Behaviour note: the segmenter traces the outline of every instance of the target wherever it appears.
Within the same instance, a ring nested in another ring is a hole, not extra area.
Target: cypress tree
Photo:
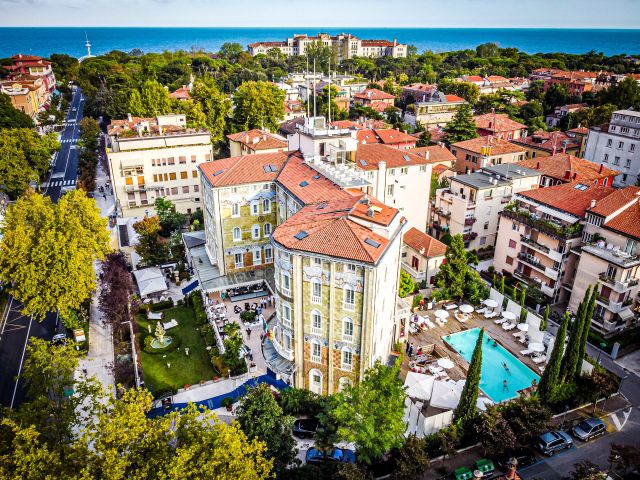
[[[503,296],[505,292],[505,285],[504,274],[501,278],[500,283],[500,292]]]
[[[570,319],[570,313],[566,311],[556,336],[554,346],[548,363],[543,373],[537,390],[541,400],[544,404],[548,402],[549,396],[553,389],[559,382],[561,364],[564,351],[566,334],[567,329]]]
[[[482,348],[484,329],[481,329],[473,352],[468,372],[459,403],[454,412],[454,419],[465,421],[472,419],[475,415],[481,374],[482,362]]]
[[[570,381],[574,378],[579,354],[582,328],[587,307],[591,293],[591,286],[589,286],[583,300],[579,305],[577,315],[573,323],[567,348],[567,352],[563,359],[561,370],[563,374],[563,381]]]
[[[592,290],[588,305],[585,311],[579,346],[578,359],[575,374],[576,378],[580,376],[582,363],[586,353],[586,345],[590,328],[590,327],[595,310],[595,305],[598,294],[598,284]]]

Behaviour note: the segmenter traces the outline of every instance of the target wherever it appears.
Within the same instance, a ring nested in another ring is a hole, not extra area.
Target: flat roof
[[[451,181],[456,181],[476,189],[485,189],[494,188],[498,186],[504,186],[511,185],[514,179],[533,177],[540,176],[540,172],[532,169],[511,164],[500,164],[484,168],[480,171],[469,174],[459,175],[452,177]],[[497,179],[497,183],[492,182]]]

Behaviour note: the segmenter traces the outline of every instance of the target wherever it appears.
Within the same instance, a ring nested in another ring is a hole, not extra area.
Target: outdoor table
[[[477,469],[481,471],[483,473],[493,472],[495,469],[494,463],[489,459],[483,458],[476,461],[475,465]]]
[[[454,470],[456,480],[468,480],[473,478],[473,474],[471,470],[469,468],[465,467],[460,467]]]

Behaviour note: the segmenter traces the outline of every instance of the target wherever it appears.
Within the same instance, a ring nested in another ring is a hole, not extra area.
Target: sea
[[[313,35],[323,31],[332,34],[347,32],[364,39],[396,39],[400,42],[415,45],[420,53],[426,50],[438,52],[475,48],[479,44],[493,41],[501,47],[514,47],[529,54],[560,52],[579,54],[591,51],[601,52],[607,55],[624,54],[635,55],[640,53],[640,29],[524,29],[418,28],[351,28],[347,27],[324,29],[318,27],[278,28],[188,28],[151,27],[147,28],[129,27],[0,27],[0,59],[18,53],[47,56],[53,53],[64,53],[76,57],[86,55],[86,37],[90,41],[92,54],[97,55],[116,50],[127,52],[137,48],[145,53],[192,49],[216,52],[224,42],[237,42],[245,46],[251,42],[283,40],[295,33],[306,33]]]

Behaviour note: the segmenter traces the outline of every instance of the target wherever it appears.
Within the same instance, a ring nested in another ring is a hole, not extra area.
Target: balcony
[[[475,217],[466,217],[464,223],[465,226],[469,226],[474,224],[477,220]]]
[[[129,193],[132,192],[146,192],[146,187],[143,183],[142,185],[126,185],[125,188],[125,192]]]
[[[437,215],[444,218],[449,219],[451,218],[451,212],[446,212],[440,207],[438,207],[435,211],[436,215]]]
[[[599,295],[596,301],[613,313],[618,313],[632,303],[630,300],[618,301],[614,301],[613,299],[604,297]]]
[[[536,230],[540,231],[552,236],[566,240],[578,238],[582,235],[582,231],[583,225],[578,223],[570,225],[562,225],[558,223],[542,219],[532,215],[528,210],[514,210],[505,208],[500,214],[501,215],[522,223],[531,227]]]
[[[627,279],[626,281],[622,282],[614,278],[610,277],[604,272],[599,274],[599,280],[604,283],[608,284],[612,289],[618,292],[625,292],[631,288],[638,285],[638,279]]]
[[[284,358],[289,361],[294,361],[294,353],[292,349],[288,349],[280,344],[277,340],[275,336],[273,336],[272,341],[275,348],[278,354]]]
[[[425,280],[426,276],[426,272],[420,272],[411,267],[410,265],[404,262],[402,262],[402,269],[406,271],[414,280],[420,281]]]
[[[537,242],[529,237],[524,235],[521,235],[521,241],[526,244],[534,248],[535,249],[547,254],[550,252],[550,248],[546,246]]]
[[[464,242],[468,242],[474,240],[476,237],[477,239],[478,233],[476,232],[469,232],[471,233],[467,233],[463,234],[463,240]]]
[[[604,246],[598,246],[596,243],[582,246],[582,251],[589,253],[617,266],[625,269],[640,265],[640,255],[631,255],[621,250],[612,248],[607,248]]]
[[[519,254],[518,252],[518,259],[523,262],[528,264],[543,272],[545,271],[545,267],[535,256],[528,254],[520,252]]]

